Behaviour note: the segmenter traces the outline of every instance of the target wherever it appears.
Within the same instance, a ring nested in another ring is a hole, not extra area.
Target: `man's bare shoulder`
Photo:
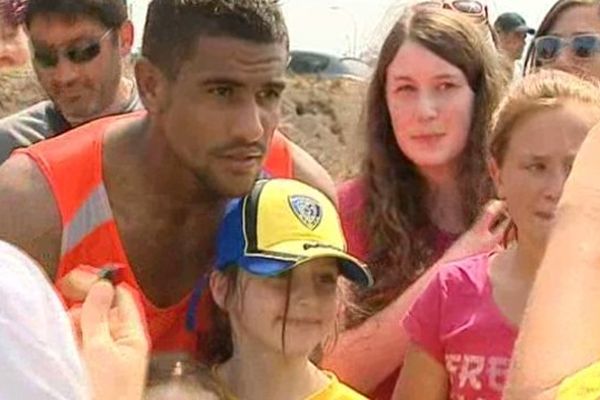
[[[289,146],[293,162],[294,174],[294,178],[304,182],[320,190],[328,196],[333,201],[337,204],[336,190],[334,182],[327,170],[314,158],[306,151],[296,144],[289,140]]]
[[[0,238],[21,248],[34,258],[40,262],[50,277],[54,278],[57,267],[60,249],[61,227],[59,212],[47,181],[37,166],[28,156],[19,154],[10,158],[0,166],[0,222]]]

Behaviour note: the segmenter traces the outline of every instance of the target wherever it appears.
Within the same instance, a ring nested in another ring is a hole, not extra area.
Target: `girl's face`
[[[334,330],[336,315],[338,262],[330,257],[307,262],[295,268],[290,272],[277,277],[269,278],[254,276],[240,269],[237,281],[237,286],[227,306],[234,337],[234,346],[238,352],[238,346],[251,346],[255,348],[264,348],[276,352],[283,352],[282,341],[282,329],[285,329],[284,341],[285,345],[285,355],[290,357],[307,356]],[[285,311],[289,296],[287,317]]]
[[[446,61],[421,45],[408,40],[399,50],[387,70],[386,81],[386,99],[397,143],[401,151],[422,171],[451,167],[457,162],[467,143],[472,119],[475,94],[470,87],[466,77],[460,69]]]
[[[500,197],[506,199],[510,215],[518,229],[519,239],[538,245],[544,245],[555,218],[556,207],[577,152],[589,130],[594,126],[598,116],[598,108],[572,101],[567,101],[557,108],[545,109],[534,111],[520,118],[509,133],[510,137],[503,164],[499,167],[493,162],[492,175]]]
[[[541,67],[558,69],[568,72],[600,79],[600,14],[599,5],[582,5],[570,7],[560,14],[547,34],[536,40],[536,61]]]

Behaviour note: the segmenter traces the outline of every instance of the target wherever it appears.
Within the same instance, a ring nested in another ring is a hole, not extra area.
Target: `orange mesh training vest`
[[[278,130],[276,130],[272,138],[270,146],[263,165],[265,171],[272,177],[285,178],[294,178],[293,161],[290,146],[286,137]]]
[[[140,293],[152,343],[152,351],[185,351],[193,353],[202,348],[196,342],[196,334],[189,332],[185,325],[186,312],[189,305],[190,294],[177,304],[168,308],[157,308],[144,295],[130,266],[113,216],[103,178],[102,158],[104,134],[109,126],[116,121],[134,120],[144,117],[145,111],[105,118],[84,125],[53,139],[44,141],[28,148],[17,150],[16,153],[26,154],[36,163],[48,182],[59,210],[62,226],[61,252],[56,281],[81,264],[99,268],[117,263],[125,265],[122,279]],[[273,139],[274,152],[267,156],[266,172],[271,176],[290,177],[292,172],[291,159],[286,139],[277,132]],[[210,318],[208,314],[210,296],[203,296],[197,314],[197,330],[201,332],[210,329]]]

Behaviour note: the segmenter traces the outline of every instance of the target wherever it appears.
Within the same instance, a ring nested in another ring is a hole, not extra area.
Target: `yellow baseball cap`
[[[241,268],[254,275],[267,276],[275,276],[291,269],[300,264],[318,258],[331,257],[340,260],[341,274],[350,280],[363,286],[371,286],[374,280],[367,266],[356,258],[348,254],[339,216],[335,206],[328,197],[318,190],[298,181],[289,179],[259,180],[248,195],[230,202],[223,218],[218,235],[216,268],[221,271],[233,266]]]

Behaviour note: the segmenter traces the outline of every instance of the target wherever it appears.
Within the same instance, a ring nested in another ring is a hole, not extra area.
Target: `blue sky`
[[[370,44],[376,42],[386,28],[388,22],[394,11],[402,4],[402,0],[282,0],[283,8],[290,33],[291,45],[293,49],[306,49],[327,52],[340,55],[347,55],[352,53],[355,46],[359,51]],[[556,0],[482,0],[487,2],[492,14],[492,21],[500,12],[515,11],[523,15],[530,26],[536,28],[544,14]],[[140,44],[146,8],[149,0],[131,0],[132,6],[133,20],[137,30],[136,47]]]

